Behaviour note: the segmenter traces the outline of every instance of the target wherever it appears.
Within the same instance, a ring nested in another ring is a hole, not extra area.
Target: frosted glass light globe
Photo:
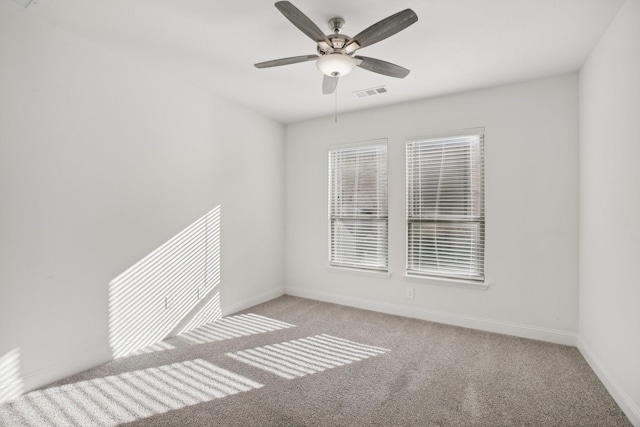
[[[337,77],[346,75],[352,71],[356,66],[356,61],[354,58],[338,53],[334,53],[329,55],[321,56],[317,61],[317,68],[325,75],[333,77]]]

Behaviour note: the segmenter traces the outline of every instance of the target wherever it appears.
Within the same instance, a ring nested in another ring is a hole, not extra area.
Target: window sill
[[[327,268],[329,271],[346,273],[360,275],[372,277],[386,278],[387,279],[391,277],[391,273],[387,271],[388,272],[373,270],[359,269],[353,268],[336,266],[328,265]]]
[[[405,278],[415,281],[426,282],[437,285],[451,287],[455,287],[471,289],[485,290],[489,288],[489,283],[486,278],[484,282],[461,279],[437,277],[435,276],[427,276],[405,273]]]

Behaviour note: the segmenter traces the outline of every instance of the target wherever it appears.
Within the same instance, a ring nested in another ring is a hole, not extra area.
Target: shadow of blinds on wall
[[[157,343],[170,336],[221,318],[219,287],[220,280],[221,228],[221,207],[217,206],[131,267],[112,280],[109,285],[109,342],[114,357],[123,357]]]
[[[0,357],[0,403],[8,401],[20,395],[24,390],[24,385],[20,370],[20,348],[14,348],[14,349],[1,356]]]
[[[330,231],[330,265],[371,270],[387,271],[388,265],[387,231],[388,225],[387,190],[387,146],[386,141],[348,148],[332,149],[329,153],[329,209]]]

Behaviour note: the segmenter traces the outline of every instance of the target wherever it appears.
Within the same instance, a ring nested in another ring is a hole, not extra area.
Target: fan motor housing
[[[331,42],[331,46],[327,47],[326,43],[319,43],[317,48],[318,54],[322,56],[334,53],[339,53],[348,54],[347,52],[343,52],[342,50],[351,37],[340,33],[345,24],[345,20],[340,17],[333,17],[328,22],[328,27],[334,33],[326,35],[327,39]]]
[[[322,47],[321,44],[318,44],[317,49],[319,55],[323,56],[332,53],[347,53],[342,51],[347,42],[352,38],[346,35],[337,33],[338,34],[331,34],[326,36],[332,44],[331,49],[323,49],[323,45]]]

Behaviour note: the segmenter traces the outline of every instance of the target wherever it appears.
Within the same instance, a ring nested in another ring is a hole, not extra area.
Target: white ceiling
[[[338,92],[339,111],[345,112],[558,74],[577,71],[622,4],[623,0],[324,0],[293,0],[291,2],[328,33],[327,21],[336,15],[347,21],[342,33],[353,36],[373,23],[405,8],[412,8],[419,17],[418,22],[394,36],[361,50],[359,54],[392,62],[412,70],[406,79],[396,79],[358,69],[341,79]],[[311,62],[259,70],[253,67],[254,63],[278,58],[315,53],[316,44],[293,26],[273,5],[274,0],[187,0],[39,0],[28,12],[110,49],[205,88],[281,122],[289,123],[334,113],[334,96],[321,94],[322,75]],[[356,97],[353,91],[385,85],[389,93],[363,98]]]

